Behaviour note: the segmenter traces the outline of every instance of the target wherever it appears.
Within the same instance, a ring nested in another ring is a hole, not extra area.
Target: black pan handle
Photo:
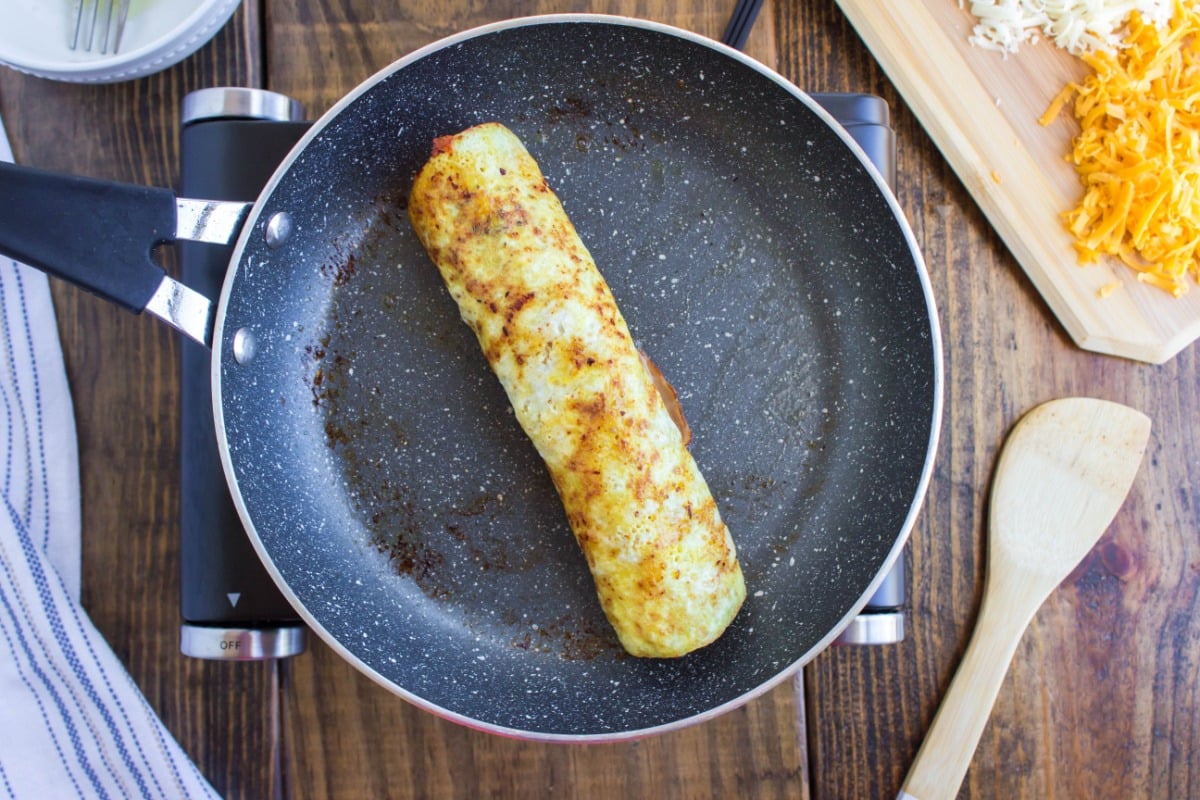
[[[154,259],[154,248],[181,238],[226,245],[242,227],[250,204],[177,198],[171,190],[110,182],[0,162],[0,252],[134,312],[147,311],[205,345],[211,344],[215,308],[210,299],[172,278]]]
[[[137,313],[144,310],[163,280],[164,270],[153,260],[153,248],[176,237],[176,203],[174,194],[169,190],[112,183],[5,163],[0,165],[0,252],[56,277],[66,280]]]

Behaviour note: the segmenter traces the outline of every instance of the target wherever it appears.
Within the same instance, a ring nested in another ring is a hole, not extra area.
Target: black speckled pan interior
[[[643,735],[709,718],[774,686],[827,646],[868,598],[907,538],[928,482],[940,418],[940,342],[927,278],[912,235],[881,180],[813,102],[775,75],[733,51],[691,34],[622,18],[566,16],[522,20],[469,32],[419,51],[376,76],[319,120],[272,180],[251,216],[222,295],[214,359],[215,410],[233,495],[258,551],[298,611],[330,645],[383,685],[432,712],[490,731],[549,740],[603,740]],[[679,660],[643,660],[625,656],[608,626],[550,480],[407,220],[405,197],[435,138],[492,119],[513,129],[538,161],[606,277],[637,341],[675,386],[694,434],[691,447],[740,549],[749,595],[742,612],[718,643]],[[279,211],[291,215],[293,233],[281,246],[267,246],[264,225]]]

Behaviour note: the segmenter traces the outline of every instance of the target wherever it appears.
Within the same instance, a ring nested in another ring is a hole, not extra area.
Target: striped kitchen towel
[[[47,277],[21,264],[0,256],[0,417],[5,433],[0,443],[3,471],[3,507],[0,511],[0,798],[216,798],[216,794],[163,725],[80,604],[80,507],[77,441],[71,402]],[[12,161],[12,151],[0,123],[0,160]]]

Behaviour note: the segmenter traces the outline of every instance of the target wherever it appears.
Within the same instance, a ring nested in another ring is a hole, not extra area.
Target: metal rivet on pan
[[[234,334],[232,344],[232,350],[234,358],[239,364],[244,364],[251,360],[255,355],[257,346],[255,337],[249,328],[240,328]]]
[[[291,216],[286,212],[276,212],[268,221],[265,230],[265,240],[268,247],[275,248],[285,243],[292,233],[293,225]]]

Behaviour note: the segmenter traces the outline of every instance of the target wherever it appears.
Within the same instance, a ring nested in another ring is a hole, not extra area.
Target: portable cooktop
[[[209,350],[189,340],[182,343],[181,651],[186,655],[203,659],[250,660],[285,658],[305,651],[307,629],[272,581],[250,543],[229,494],[220,463],[212,417]],[[300,104],[277,93],[247,88],[214,88],[194,92],[185,97],[182,114],[180,195],[205,199],[253,201],[288,151],[309,127]],[[891,186],[895,178],[895,138],[889,122],[889,106],[879,97],[863,94],[811,94],[812,98],[832,115],[856,141]],[[854,618],[838,639],[838,644],[881,645],[903,640],[907,574],[901,557],[862,613]],[[218,297],[233,248],[180,243],[182,281],[210,297]]]

